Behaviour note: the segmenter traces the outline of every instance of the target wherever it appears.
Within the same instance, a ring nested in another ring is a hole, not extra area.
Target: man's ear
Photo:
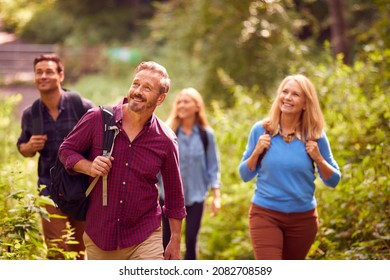
[[[159,96],[157,101],[157,105],[161,105],[166,98],[167,97],[167,93],[162,93],[164,94],[160,94],[160,96]]]
[[[65,76],[64,71],[63,71],[59,73],[60,79],[61,84],[64,80]]]

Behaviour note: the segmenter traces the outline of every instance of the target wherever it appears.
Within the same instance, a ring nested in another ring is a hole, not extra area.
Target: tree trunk
[[[351,60],[350,45],[349,45],[346,33],[346,27],[345,20],[343,12],[343,0],[327,0],[327,2],[330,14],[331,22],[331,43],[333,50],[334,54],[337,55],[341,53],[343,54],[343,62],[346,64],[351,64]]]

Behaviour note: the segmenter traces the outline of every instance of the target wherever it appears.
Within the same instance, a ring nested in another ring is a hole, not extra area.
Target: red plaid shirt
[[[147,239],[151,233],[161,226],[161,210],[158,200],[157,175],[160,171],[164,179],[165,202],[164,211],[168,218],[183,219],[186,215],[183,193],[178,160],[178,146],[174,134],[160,119],[153,115],[133,141],[130,141],[122,127],[122,104],[118,104],[114,109],[115,120],[120,131],[115,140],[114,150],[112,154],[114,158],[113,165],[108,176],[108,206],[102,206],[102,180],[99,180],[89,197],[89,206],[87,214],[85,231],[98,247],[108,251],[120,248],[126,248],[140,243]],[[96,108],[91,110],[84,116],[62,144],[59,151],[60,159],[69,171],[82,157],[83,152],[90,149],[89,161],[102,153],[102,141],[103,135],[100,109]],[[123,102],[127,102],[126,97]]]

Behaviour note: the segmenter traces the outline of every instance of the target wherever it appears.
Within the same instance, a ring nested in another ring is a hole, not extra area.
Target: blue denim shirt
[[[220,188],[221,184],[220,177],[219,156],[213,130],[209,128],[206,129],[208,139],[207,158],[200,135],[200,130],[198,126],[194,126],[191,134],[188,138],[181,128],[178,129],[177,136],[179,147],[179,157],[180,169],[186,206],[190,206],[195,203],[204,201],[210,188]],[[159,183],[160,195],[163,200],[164,196],[161,185],[162,185],[160,177]]]

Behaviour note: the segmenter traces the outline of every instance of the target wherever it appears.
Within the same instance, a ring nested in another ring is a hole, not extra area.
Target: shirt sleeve
[[[20,145],[28,142],[32,135],[32,115],[31,106],[27,108],[23,111],[23,112],[21,120],[21,133],[17,141],[17,147],[19,150]]]
[[[73,173],[72,169],[76,163],[85,158],[86,152],[91,150],[94,138],[96,131],[100,132],[102,124],[99,112],[100,108],[95,108],[88,111],[80,120],[71,132],[70,132],[61,145],[59,149],[59,158],[69,173]]]
[[[82,101],[84,109],[87,111],[92,108],[95,107],[95,106],[92,101],[85,98],[82,98]]]
[[[208,129],[207,132],[208,141],[209,143],[207,151],[207,170],[209,181],[209,186],[212,188],[220,188],[221,184],[220,178],[219,157],[218,150],[213,131]]]
[[[161,170],[161,177],[163,178],[164,198],[164,203],[163,210],[167,218],[182,219],[186,216],[186,212],[184,202],[184,197],[180,171],[179,165],[178,146],[177,139],[175,139],[170,146],[169,150],[166,155],[166,159],[164,164]]]

